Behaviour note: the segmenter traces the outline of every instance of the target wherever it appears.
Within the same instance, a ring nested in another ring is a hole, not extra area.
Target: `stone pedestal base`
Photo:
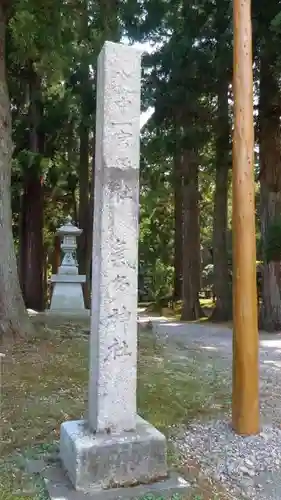
[[[106,490],[97,489],[89,493],[74,490],[69,482],[68,478],[65,477],[61,468],[56,465],[42,471],[41,476],[44,480],[46,485],[50,500],[146,500],[150,499],[161,500],[184,500],[190,492],[190,484],[173,472],[167,479],[150,484],[123,488],[113,488]]]
[[[50,310],[54,311],[61,310],[83,310],[85,309],[83,293],[82,285],[85,281],[85,276],[81,275],[53,275],[51,281],[53,284],[53,289],[50,307]]]
[[[105,434],[94,434],[88,430],[86,421],[72,421],[61,424],[60,457],[63,465],[75,489],[79,491],[90,492],[97,489],[104,490],[114,488],[134,486],[141,483],[147,484],[167,477],[166,448],[166,439],[160,432],[147,422],[138,417],[136,431],[115,435]]]
[[[171,473],[167,479],[162,480],[149,484],[133,486],[134,487],[113,488],[106,490],[98,488],[89,493],[85,493],[80,491],[74,490],[73,487],[61,466],[60,462],[52,460],[50,465],[48,461],[40,460],[27,460],[27,472],[30,474],[39,473],[41,477],[44,481],[49,495],[50,500],[143,500],[147,499],[176,500],[184,500],[190,492],[190,484],[175,473]]]

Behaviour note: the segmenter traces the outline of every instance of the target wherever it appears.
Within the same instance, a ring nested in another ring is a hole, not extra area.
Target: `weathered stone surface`
[[[82,288],[81,283],[85,280],[79,276],[74,276],[70,283],[69,281],[69,277],[64,278],[64,276],[59,276],[54,280],[53,280],[56,284],[53,291],[52,302],[50,310],[53,312],[67,310],[71,311],[73,310],[77,311],[81,310],[85,310],[84,300]]]
[[[50,500],[144,500],[153,498],[156,500],[186,500],[190,487],[189,483],[174,473],[170,473],[172,474],[166,479],[153,484],[141,485],[128,488],[119,488],[107,490],[96,490],[89,494],[73,490],[72,486],[69,482],[65,483],[55,483],[51,478],[45,481],[47,489],[49,494]],[[49,476],[52,475],[50,470]]]
[[[98,488],[105,489],[135,485],[139,483],[148,483],[167,476],[166,451],[166,439],[160,432],[147,422],[138,417],[136,430],[131,432],[124,432],[117,435],[100,433],[95,435],[88,429],[85,421],[73,421],[62,424],[60,442],[60,453],[63,464],[75,489],[86,492],[90,492]]]
[[[137,485],[137,486],[122,488],[112,488],[105,490],[97,487],[89,493],[74,490],[70,481],[62,467],[60,461],[50,466],[46,464],[41,467],[41,476],[44,480],[49,496],[51,500],[141,500],[148,498],[152,498],[164,500],[184,500],[189,491],[190,486],[188,482],[180,477],[175,473],[170,473],[168,477],[154,483]]]
[[[96,153],[92,277],[92,310],[89,396],[89,423],[92,430],[118,432],[128,431],[136,428],[136,373],[137,351],[137,293],[139,186],[138,179],[139,171],[140,93],[141,54],[130,47],[106,41],[98,60],[97,106],[96,125]]]

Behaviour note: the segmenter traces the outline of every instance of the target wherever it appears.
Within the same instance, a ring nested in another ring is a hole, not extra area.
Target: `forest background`
[[[56,231],[69,213],[83,231],[78,248],[79,272],[88,276],[84,291],[86,306],[90,306],[93,199],[95,154],[96,61],[105,40],[141,45],[144,49],[142,81],[142,111],[147,120],[141,131],[140,241],[139,248],[139,300],[153,303],[156,309],[163,306],[175,306],[183,320],[197,320],[206,314],[211,321],[229,321],[232,317],[232,254],[231,187],[233,102],[232,97],[232,2],[228,0],[195,0],[189,3],[178,0],[145,0],[141,2],[108,0],[97,2],[92,0],[0,0],[0,116],[1,127],[0,170],[0,328],[3,333],[24,334],[31,330],[26,308],[42,311],[47,307],[51,292],[49,284],[50,275],[57,272],[61,257]],[[252,0],[254,66],[256,218],[257,236],[257,277],[260,327],[270,331],[279,331],[281,327],[281,138],[280,130],[281,100],[281,6],[277,0]]]

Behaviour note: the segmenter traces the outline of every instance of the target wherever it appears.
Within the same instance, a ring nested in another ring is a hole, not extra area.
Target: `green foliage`
[[[7,48],[8,81],[12,104],[14,153],[12,198],[14,233],[18,236],[22,178],[27,169],[44,178],[45,214],[44,234],[47,252],[51,249],[55,229],[68,212],[76,217],[79,203],[78,194],[80,169],[79,146],[79,128],[81,123],[89,128],[89,156],[92,164],[94,151],[95,96],[96,92],[95,73],[97,56],[105,39],[119,40],[121,35],[129,37],[130,42],[149,40],[154,47],[153,54],[144,54],[142,81],[142,111],[154,106],[155,112],[143,131],[141,149],[140,241],[139,250],[141,288],[148,288],[150,299],[157,300],[172,294],[174,257],[174,179],[173,164],[175,155],[187,148],[194,150],[200,159],[199,174],[199,195],[201,243],[204,247],[212,247],[213,216],[216,158],[217,85],[223,77],[231,81],[232,51],[232,7],[229,0],[185,2],[181,0],[153,0],[149,2],[135,2],[127,0],[116,7],[105,2],[100,3],[93,0],[14,0],[8,27]],[[272,0],[265,6],[258,0],[253,0],[255,52],[256,58],[270,31],[274,45],[280,44],[280,7]],[[31,152],[29,133],[31,127],[30,118],[29,71],[31,67],[40,78],[42,117],[38,128],[44,137],[44,153]],[[231,197],[229,197],[229,213],[231,213]]]
[[[14,60],[24,64],[28,61],[33,61],[40,72],[50,75],[55,73],[62,76],[62,69],[67,67],[69,58],[72,54],[73,41],[75,41],[75,27],[73,24],[73,13],[71,9],[64,0],[15,0],[9,26],[14,48],[13,55]]]
[[[172,294],[173,274],[174,218],[172,179],[172,157],[167,157],[165,138],[158,131],[149,133],[146,129],[142,138],[141,157],[141,187],[140,200],[141,204],[140,217],[140,234],[139,249],[140,271],[140,293],[147,290],[144,296],[153,300],[158,300]]]
[[[276,216],[270,223],[266,232],[264,248],[265,252],[265,257],[267,262],[277,262],[281,260],[281,216]]]

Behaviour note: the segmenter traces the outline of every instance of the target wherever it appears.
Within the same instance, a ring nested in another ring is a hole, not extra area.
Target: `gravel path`
[[[178,447],[185,458],[192,458],[198,461],[206,475],[220,481],[235,498],[245,498],[257,500],[281,500],[281,339],[281,334],[272,335],[260,333],[260,365],[261,433],[257,436],[244,438],[236,435],[231,428],[229,414],[223,421],[201,422],[194,423],[183,432],[177,442]],[[229,328],[210,325],[204,325],[172,322],[144,316],[140,318],[141,322],[151,321],[154,333],[168,345],[169,355],[180,358],[181,362],[193,352],[198,351],[206,354],[206,364],[204,370],[207,377],[214,364],[228,385],[231,386],[232,343],[232,332]]]

